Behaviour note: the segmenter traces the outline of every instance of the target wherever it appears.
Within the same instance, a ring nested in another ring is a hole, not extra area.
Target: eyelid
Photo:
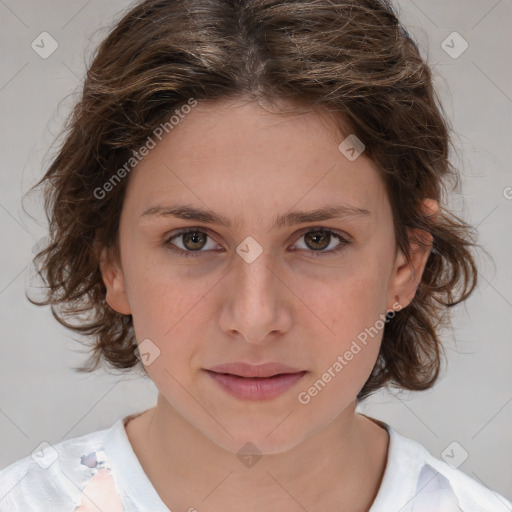
[[[300,236],[308,232],[313,231],[320,231],[331,232],[338,235],[348,241],[353,241],[353,237],[344,231],[335,228],[331,228],[324,225],[320,226],[309,226],[301,229],[297,231],[294,235],[295,237]]]
[[[326,226],[310,226],[300,230],[294,234],[295,244],[304,235],[310,232],[323,232],[330,233],[332,237],[338,240],[339,244],[333,249],[317,251],[305,249],[293,249],[292,253],[298,250],[304,252],[308,255],[314,257],[324,257],[335,256],[344,251],[345,247],[353,243],[353,238],[346,233],[337,229],[325,227]]]
[[[185,251],[171,243],[174,239],[179,237],[184,234],[198,232],[206,234],[209,238],[219,245],[221,245],[211,233],[211,232],[208,228],[191,226],[191,227],[182,228],[176,229],[164,236],[164,240],[163,245],[169,248],[174,252],[180,253],[184,253],[187,255],[192,255],[204,253],[212,252],[212,250],[204,251],[205,250],[195,251]]]
[[[328,256],[340,252],[346,246],[353,242],[353,238],[348,234],[340,230],[323,226],[309,226],[299,230],[293,234],[293,240],[296,240],[295,243],[305,234],[312,232],[324,232],[331,233],[340,243],[334,249],[318,251],[303,249],[293,249],[292,252],[298,251],[304,251],[311,254],[316,257],[324,255]],[[221,245],[212,234],[211,229],[202,227],[192,226],[191,227],[181,228],[173,231],[164,237],[163,245],[176,254],[186,257],[195,257],[200,256],[205,253],[220,251],[210,250],[187,251],[180,248],[171,243],[175,238],[188,233],[199,232],[205,234],[219,245]]]
[[[292,240],[297,237],[301,236],[306,233],[312,231],[323,231],[332,232],[340,236],[348,241],[353,241],[352,237],[347,233],[338,229],[329,227],[322,225],[324,226],[308,226],[300,229],[294,233],[290,239]],[[181,234],[197,231],[199,232],[203,232],[209,236],[218,243],[216,239],[216,236],[212,234],[213,232],[208,228],[200,226],[189,226],[191,227],[179,228],[174,230],[163,236],[166,241],[167,241]]]

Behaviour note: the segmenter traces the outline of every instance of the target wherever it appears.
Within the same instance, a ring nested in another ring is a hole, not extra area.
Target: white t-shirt
[[[43,446],[32,456],[28,456],[15,462],[0,472],[0,512],[82,512],[97,511],[92,502],[105,512],[169,512],[150,482],[130,444],[124,426],[129,419],[138,415],[133,414],[118,420],[109,428],[66,440],[54,445]],[[369,512],[512,512],[512,502],[441,460],[434,457],[419,443],[401,435],[386,423],[370,418],[387,429],[390,439],[386,469],[380,488]],[[192,504],[188,512],[195,512]]]

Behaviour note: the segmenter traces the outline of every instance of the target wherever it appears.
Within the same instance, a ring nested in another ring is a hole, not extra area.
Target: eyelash
[[[198,257],[202,253],[210,251],[197,250],[199,251],[185,251],[177,247],[173,244],[171,242],[182,235],[190,233],[202,233],[211,238],[209,234],[203,230],[194,228],[185,228],[173,233],[171,237],[167,238],[164,244],[170,251],[180,256],[189,257]],[[351,241],[342,236],[339,232],[333,230],[321,228],[314,228],[302,233],[299,238],[309,233],[326,233],[332,235],[341,242],[335,249],[331,249],[328,251],[320,251],[306,250],[306,252],[311,253],[316,257],[321,257],[326,254],[328,255],[337,253],[344,249],[345,246],[349,245]]]

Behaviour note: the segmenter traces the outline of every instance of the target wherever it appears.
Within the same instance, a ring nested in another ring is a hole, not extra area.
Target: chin
[[[203,432],[210,440],[222,448],[240,456],[244,454],[265,455],[282,453],[290,450],[294,448],[308,437],[307,432],[298,432],[292,423],[285,425],[287,420],[280,424],[281,420],[277,421],[274,419],[265,422],[260,420],[259,425],[255,425],[255,421],[241,421],[234,424],[232,421],[227,427],[229,434],[222,429],[218,430],[215,434],[211,432]]]

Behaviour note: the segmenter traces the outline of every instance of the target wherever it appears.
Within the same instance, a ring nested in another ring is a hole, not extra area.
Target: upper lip
[[[269,377],[281,374],[288,374],[302,372],[303,370],[283,364],[275,362],[267,363],[256,365],[240,362],[236,362],[232,363],[228,363],[215,366],[208,370],[218,373],[226,373],[243,377]]]

